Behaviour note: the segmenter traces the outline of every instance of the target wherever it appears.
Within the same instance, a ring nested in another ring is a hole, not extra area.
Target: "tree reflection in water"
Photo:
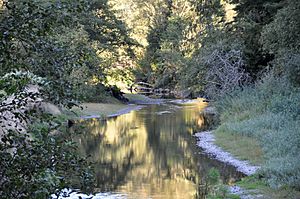
[[[146,107],[139,111],[135,111],[104,121],[93,119],[79,123],[83,128],[77,126],[75,130],[82,134],[75,139],[79,144],[80,152],[84,155],[90,155],[93,162],[95,163],[98,191],[108,191],[122,193],[126,193],[129,198],[192,198],[196,195],[204,195],[198,192],[204,191],[198,186],[205,178],[209,169],[213,167],[218,168],[222,175],[223,181],[227,183],[242,176],[232,168],[226,165],[210,159],[206,155],[200,154],[201,150],[196,147],[196,141],[192,134],[199,131],[208,130],[214,121],[214,116],[202,112],[204,106],[199,105],[195,106],[179,107],[172,105],[152,105]]]

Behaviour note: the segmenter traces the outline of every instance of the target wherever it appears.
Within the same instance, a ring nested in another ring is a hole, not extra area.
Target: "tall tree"
[[[245,55],[247,59],[246,69],[254,78],[257,73],[268,65],[270,61],[275,57],[267,52],[263,51],[262,46],[259,41],[260,35],[263,27],[272,21],[278,9],[282,8],[284,4],[284,0],[257,0],[253,1],[245,0],[232,0],[229,2],[236,5],[235,10],[237,14],[235,18],[235,22],[234,26],[236,35],[244,42],[245,46]]]
[[[118,20],[110,10],[106,1],[99,0],[91,1],[48,1],[41,0],[33,1],[28,0],[12,1],[5,2],[5,10],[1,16],[0,35],[0,55],[1,74],[14,70],[28,70],[39,76],[47,78],[50,82],[49,96],[51,100],[57,103],[66,102],[78,97],[79,92],[74,92],[78,86],[84,86],[94,75],[102,80],[105,79],[105,69],[110,66],[105,60],[105,56],[100,57],[100,53],[104,51],[108,54],[117,54],[118,48],[123,47],[130,53],[130,46],[133,42],[128,38],[126,28],[122,22]]]

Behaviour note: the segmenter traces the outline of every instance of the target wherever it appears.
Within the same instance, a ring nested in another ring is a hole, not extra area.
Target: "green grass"
[[[255,194],[260,194],[264,196],[264,198],[269,199],[285,199],[283,198],[290,199],[299,199],[300,197],[300,192],[293,189],[287,187],[283,187],[279,189],[274,189],[269,187],[267,183],[262,179],[260,179],[256,176],[255,175],[253,176],[249,176],[244,178],[240,181],[235,184],[247,190],[254,190]]]
[[[300,144],[300,135],[299,131],[300,127],[300,89],[294,87],[284,78],[280,78],[271,75],[266,77],[261,81],[257,82],[255,86],[246,87],[220,99],[215,104],[216,108],[220,115],[220,125],[215,131],[217,144],[242,159],[247,159],[251,162],[262,166],[261,174],[265,177],[266,181],[271,188],[279,188],[288,186],[300,190]]]
[[[223,129],[218,129],[218,130],[214,132],[214,134],[216,138],[216,144],[232,154],[242,160],[247,160],[251,163],[255,165],[262,165],[264,162],[262,149],[257,140],[253,138],[236,134],[233,134],[227,131],[221,130]]]

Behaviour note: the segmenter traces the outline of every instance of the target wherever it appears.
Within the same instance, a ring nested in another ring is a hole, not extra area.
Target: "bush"
[[[300,87],[300,52],[297,53],[295,53],[288,55],[287,54],[283,60],[283,61],[282,65],[285,66],[286,74],[290,81],[292,83],[296,86]]]
[[[93,186],[92,177],[89,164],[86,159],[78,157],[76,146],[72,141],[72,135],[68,133],[59,120],[50,115],[42,113],[38,108],[41,97],[41,92],[26,90],[29,84],[38,84],[41,88],[47,88],[48,83],[45,79],[28,72],[12,72],[0,78],[0,87],[5,93],[0,99],[0,194],[0,198],[47,198],[54,193],[58,193],[64,188],[72,186],[80,188],[88,188]]]
[[[300,92],[299,88],[293,87],[289,80],[283,77],[277,77],[271,74],[266,76],[253,87],[245,87],[219,100],[216,105],[221,115],[221,125],[217,130],[238,134],[255,138],[259,141],[263,149],[266,161],[263,167],[262,172],[267,179],[270,185],[274,187],[280,187],[286,185],[300,189],[300,158],[299,154],[300,146],[300,109]]]
[[[260,42],[263,46],[264,50],[270,53],[275,55],[275,59],[277,70],[282,71],[289,79],[295,86],[300,86],[300,77],[299,79],[300,71],[300,20],[300,2],[297,0],[287,0],[284,7],[278,11],[274,18],[272,22],[265,26],[263,28],[260,40]]]
[[[43,124],[35,127],[28,131],[30,133],[22,133],[10,130],[9,132],[2,135],[0,143],[0,188],[0,198],[48,198],[51,194],[58,193],[64,188],[67,188],[71,186],[87,190],[93,187],[93,178],[91,174],[91,168],[88,162],[78,156],[76,145],[70,141],[70,134],[64,133],[56,136],[49,133],[50,126]]]

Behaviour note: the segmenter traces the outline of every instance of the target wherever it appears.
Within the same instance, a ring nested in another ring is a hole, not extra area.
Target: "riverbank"
[[[262,167],[250,164],[249,160],[241,160],[229,152],[224,150],[225,149],[216,144],[216,137],[212,131],[208,131],[204,132],[200,132],[195,134],[198,140],[197,143],[198,146],[203,149],[203,151],[213,157],[213,158],[230,165],[236,167],[237,171],[241,172],[247,176],[252,176]],[[265,193],[262,194],[259,186],[254,186],[262,184],[261,182],[257,183],[253,186],[249,186],[249,183],[243,183],[248,181],[243,179],[242,180],[235,183],[235,184],[228,187],[228,193],[235,195],[239,198],[244,199],[263,199],[268,198]],[[223,146],[226,142],[223,142]],[[220,143],[220,140],[217,141]],[[238,150],[240,149],[235,149]]]
[[[134,110],[138,110],[143,107],[142,106],[130,104],[125,104],[119,103],[119,104],[99,103],[82,103],[80,106],[72,109],[76,114],[78,118],[82,119],[99,118],[104,118],[113,117],[127,113]]]
[[[76,116],[71,116],[75,118],[79,118],[82,119],[101,118],[105,118],[114,117],[131,112],[131,111],[138,110],[144,107],[143,105],[158,104],[164,103],[166,101],[163,99],[156,99],[150,98],[146,96],[135,94],[125,94],[124,96],[129,100],[128,103],[115,102],[113,103],[83,103],[78,107],[71,108],[74,113],[75,111]]]
[[[289,198],[296,199],[300,198],[300,192],[296,190],[286,186],[276,189],[272,188],[268,185],[267,180],[257,173],[260,168],[265,165],[265,161],[262,148],[258,141],[254,138],[239,134],[230,133],[222,124],[216,129],[218,130],[202,132],[195,134],[198,140],[197,145],[213,158],[233,166],[237,168],[237,170],[245,174],[247,176],[227,187],[229,194],[235,195],[239,198],[244,199],[274,199]],[[212,112],[220,116],[213,107],[207,107],[204,112]]]
[[[261,168],[258,166],[254,166],[252,165],[247,161],[240,160],[234,157],[233,155],[219,147],[215,144],[215,137],[211,131],[207,131],[205,132],[200,132],[195,134],[195,135],[198,139],[197,145],[204,150],[204,152],[212,156],[216,159],[220,161],[231,165],[237,168],[238,171],[243,173],[246,175],[251,175],[257,172],[257,170]]]
[[[263,195],[263,198],[287,198],[296,199],[300,198],[299,185],[299,130],[299,91],[287,84],[272,79],[260,83],[254,88],[245,88],[241,91],[229,96],[225,96],[213,105],[217,108],[220,120],[220,125],[213,132],[214,140],[214,144],[223,150],[228,152],[241,160],[247,160],[252,164],[263,167],[257,175],[247,177],[236,183],[241,189],[243,194],[238,193],[243,199],[242,195],[257,195],[251,198],[259,198],[258,195]],[[240,189],[235,187],[231,192]]]
[[[237,196],[242,199],[278,199],[287,198],[296,199],[300,198],[300,192],[296,190],[289,187],[283,187],[276,189],[271,188],[257,173],[261,166],[254,166],[249,159],[243,161],[231,153],[239,150],[243,152],[238,154],[240,157],[243,156],[244,151],[243,147],[250,147],[248,146],[238,147],[233,150],[229,150],[229,152],[223,148],[220,144],[224,146],[228,144],[228,140],[224,141],[219,139],[215,132],[206,131],[208,132],[200,132],[194,135],[199,139],[197,145],[202,148],[204,152],[210,155],[214,158],[220,161],[231,165],[236,167],[238,171],[242,172],[247,176],[236,182],[228,187],[229,193]],[[235,140],[236,143],[240,140],[241,143],[245,143],[244,138],[240,137]],[[231,135],[227,139],[234,139]]]

